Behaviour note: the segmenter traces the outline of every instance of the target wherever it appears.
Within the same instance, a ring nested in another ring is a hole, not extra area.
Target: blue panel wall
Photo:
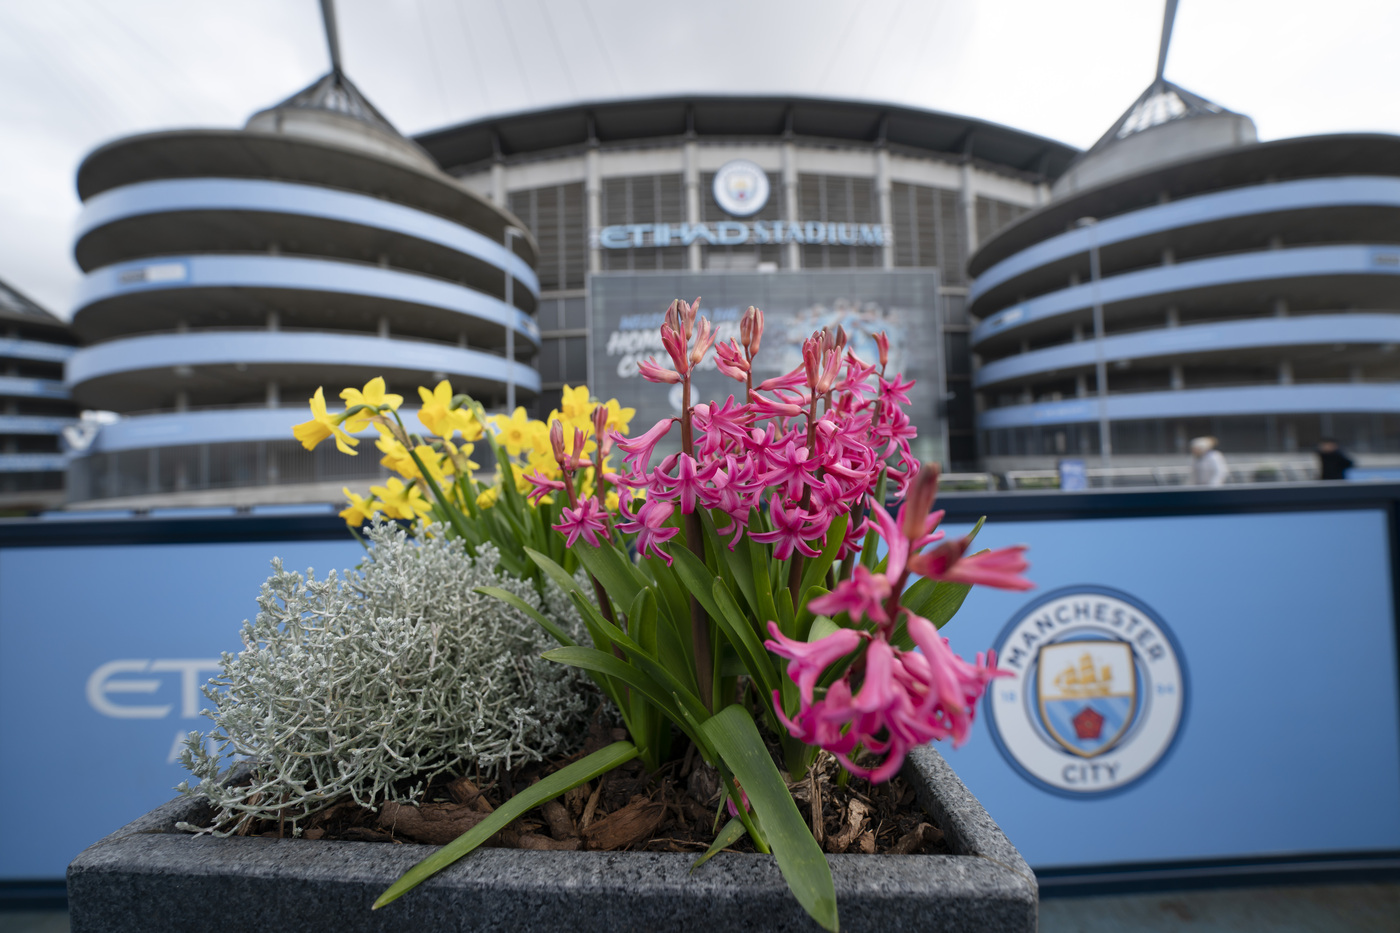
[[[281,556],[290,570],[315,567],[318,575],[353,566],[364,553],[356,542],[344,541],[142,544],[0,549],[0,745],[5,760],[0,772],[0,799],[12,801],[0,853],[0,879],[62,878],[68,862],[87,845],[175,795],[171,789],[187,775],[175,759],[177,739],[210,723],[197,713],[207,704],[196,688],[216,672],[220,652],[240,650],[240,624],[257,613],[256,598],[273,556]]]
[[[1135,723],[1100,754],[1074,756],[1036,727],[1014,737],[1016,709],[1032,727],[1037,704],[986,700],[965,748],[942,750],[1036,870],[1051,875],[1125,866],[1400,856],[1400,686],[1397,682],[1395,536],[1400,484],[1341,483],[1255,489],[1137,493],[1103,492],[945,496],[952,533],[988,513],[980,544],[1029,544],[1036,590],[1026,594],[977,589],[945,633],[967,658],[1012,634],[1023,639],[1028,608],[1059,592],[1117,595],[1167,642],[1182,673],[1180,713],[1162,749],[1132,781],[1104,779],[1087,794],[1037,778],[1017,754],[1057,767],[1117,763],[1143,749],[1151,727],[1174,702],[1138,634],[1122,636],[1139,650]],[[184,772],[171,758],[180,735],[205,725],[195,691],[221,652],[239,650],[239,625],[256,612],[256,595],[275,554],[292,569],[343,570],[361,557],[336,518],[0,522],[0,799],[12,801],[0,850],[0,882],[61,878],[67,862],[88,844],[169,798]],[[1044,641],[1084,648],[1084,627],[1046,623],[1037,642],[1004,645],[1003,664],[1023,676],[996,682],[995,691],[1034,690],[1027,661]]]

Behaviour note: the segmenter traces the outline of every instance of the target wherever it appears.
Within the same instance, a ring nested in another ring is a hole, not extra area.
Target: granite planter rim
[[[413,844],[194,836],[173,829],[176,822],[198,816],[200,801],[179,797],[90,846],[71,863],[66,877],[73,933],[217,927],[222,931],[285,929],[344,932],[400,930],[567,931],[581,933],[651,928],[662,933],[735,929],[800,931],[820,929],[798,907],[770,856],[723,852],[691,875],[692,853],[566,852],[501,849],[479,849],[389,907],[371,912],[368,906],[393,880],[437,847]],[[926,746],[911,753],[904,767],[922,805],[944,831],[953,855],[829,855],[844,933],[880,930],[1035,931],[1038,903],[1037,880],[1016,849],[935,749]]]

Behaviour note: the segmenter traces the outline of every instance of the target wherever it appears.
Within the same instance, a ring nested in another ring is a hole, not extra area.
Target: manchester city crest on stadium
[[[721,166],[714,177],[712,190],[716,203],[730,215],[740,217],[752,216],[764,207],[770,194],[770,184],[766,172],[754,162],[743,159],[729,161]]]
[[[994,740],[1010,763],[1031,782],[1062,795],[1081,797],[1117,792],[1145,777],[1167,754],[1179,733],[1186,710],[1186,674],[1174,636],[1154,610],[1128,594],[1100,586],[1076,586],[1048,593],[1018,612],[997,640],[998,668],[1013,675],[993,682],[987,706]]]

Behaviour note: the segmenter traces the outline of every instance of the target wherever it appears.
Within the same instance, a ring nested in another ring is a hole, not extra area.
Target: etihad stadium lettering
[[[609,249],[630,249],[648,247],[687,246],[698,241],[713,245],[774,244],[798,243],[816,245],[834,245],[883,247],[891,241],[890,231],[883,225],[809,221],[797,222],[775,220],[750,222],[728,221],[695,224],[683,223],[635,224],[609,226],[593,232],[594,246]]]

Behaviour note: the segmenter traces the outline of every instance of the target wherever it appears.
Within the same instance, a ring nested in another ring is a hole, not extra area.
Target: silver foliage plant
[[[222,656],[222,673],[204,691],[215,707],[205,713],[215,724],[208,736],[192,731],[180,759],[200,784],[180,783],[182,794],[207,797],[215,811],[210,827],[184,829],[227,836],[252,819],[281,820],[296,835],[301,819],[344,798],[374,809],[388,801],[418,802],[431,778],[448,772],[488,774],[570,750],[583,732],[590,692],[577,670],[539,657],[556,643],[533,621],[501,601],[473,591],[491,585],[513,593],[581,638],[583,624],[566,598],[552,584],[542,604],[531,584],[496,571],[496,551],[484,545],[474,559],[438,525],[421,540],[411,539],[397,524],[379,522],[369,530],[370,554],[359,568],[320,581],[287,571],[274,559],[272,576],[262,585],[256,621],[243,623],[243,652]],[[219,781],[233,756],[253,759],[253,782],[246,786],[226,786]]]

